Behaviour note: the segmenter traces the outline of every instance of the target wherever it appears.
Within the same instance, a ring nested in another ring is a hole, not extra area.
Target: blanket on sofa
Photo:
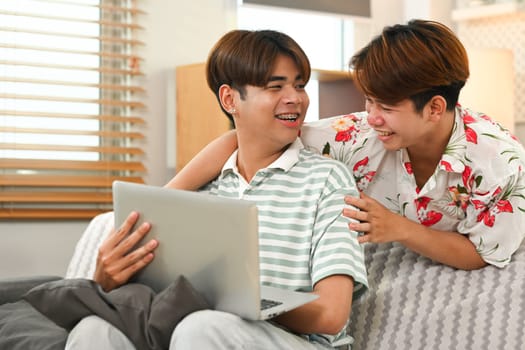
[[[144,285],[131,283],[106,293],[94,281],[86,279],[68,279],[46,283],[32,289],[22,298],[61,328],[69,331],[83,318],[90,315],[97,315],[110,323],[123,332],[138,349],[162,350],[168,348],[172,333],[178,322],[191,312],[208,308],[208,304],[194,289],[186,278],[181,276],[156,295],[151,288]]]
[[[525,342],[525,262],[525,244],[521,245],[508,266],[502,269],[490,266],[474,271],[462,271],[438,264],[411,251],[398,244],[369,244],[365,246],[369,281],[369,292],[353,303],[350,327],[350,333],[355,339],[352,350],[373,349],[517,349],[522,349]]]
[[[63,350],[65,345],[68,334],[66,330],[56,325],[35,309],[30,304],[24,300],[20,300],[15,302],[7,303],[0,305],[0,349],[4,350],[30,350],[34,349],[43,350]]]

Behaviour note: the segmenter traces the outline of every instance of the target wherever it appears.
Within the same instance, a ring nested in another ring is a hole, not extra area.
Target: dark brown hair
[[[395,104],[407,98],[414,102],[416,111],[420,112],[426,103],[435,95],[442,95],[447,100],[447,110],[452,110],[457,103],[460,90],[464,85],[469,75],[468,57],[464,47],[456,36],[448,27],[435,21],[411,20],[405,25],[400,24],[387,27],[365,47],[355,54],[350,61],[350,68],[353,72],[354,78],[359,88],[366,94],[388,104]]]
[[[300,46],[290,37],[283,33],[271,30],[250,31],[246,30],[232,30],[224,35],[214,46],[210,52],[206,66],[207,84],[219,100],[219,89],[221,85],[226,84],[239,91],[242,99],[245,97],[245,85],[263,86],[268,83],[278,56],[287,55],[296,63],[302,80],[307,83],[310,77],[311,69],[308,58]],[[227,116],[232,120],[231,115],[223,109]]]

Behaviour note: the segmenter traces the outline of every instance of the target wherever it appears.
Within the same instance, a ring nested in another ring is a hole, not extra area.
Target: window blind
[[[86,219],[112,209],[111,185],[114,180],[141,182],[146,169],[142,163],[143,156],[142,145],[145,106],[143,102],[145,91],[140,85],[143,74],[140,68],[142,61],[138,54],[143,43],[136,39],[143,28],[138,24],[143,13],[138,7],[135,0],[18,0],[14,1],[0,1],[0,219]]]

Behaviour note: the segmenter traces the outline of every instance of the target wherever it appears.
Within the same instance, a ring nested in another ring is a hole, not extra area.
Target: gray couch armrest
[[[6,303],[13,302],[19,300],[21,296],[34,287],[43,283],[57,280],[62,279],[62,277],[56,276],[36,276],[32,277],[8,278],[0,278],[0,305]]]

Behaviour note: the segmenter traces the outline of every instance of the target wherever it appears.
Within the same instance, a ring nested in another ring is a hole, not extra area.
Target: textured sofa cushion
[[[107,212],[94,217],[88,225],[78,242],[76,246],[66,272],[65,278],[93,278],[99,246],[101,245],[103,241],[109,234],[114,224],[114,217],[113,212]]]

